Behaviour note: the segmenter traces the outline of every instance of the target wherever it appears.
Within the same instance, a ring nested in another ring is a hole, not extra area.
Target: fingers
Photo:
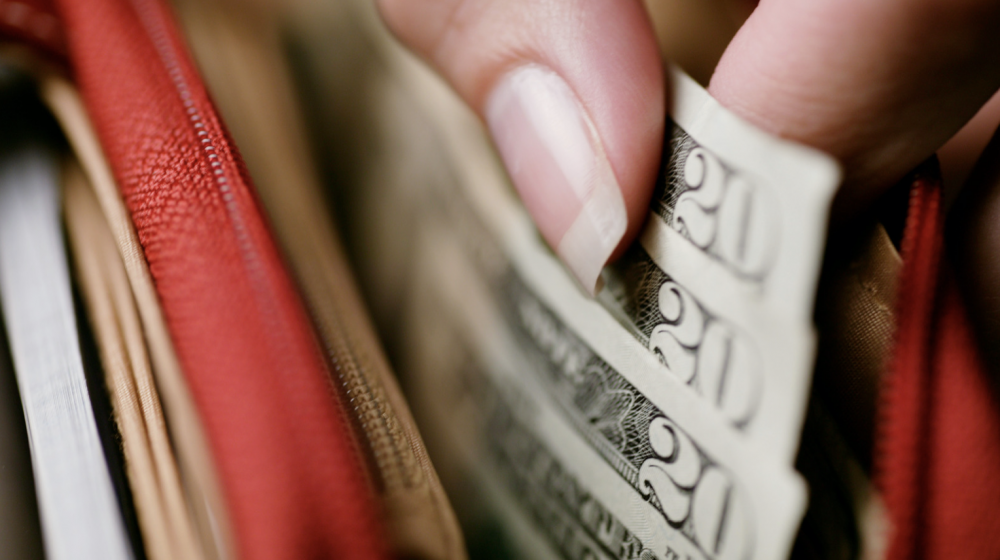
[[[639,0],[378,0],[383,18],[396,35],[428,61],[485,121],[515,186],[544,237],[587,289],[594,291],[600,270],[614,252],[633,239],[646,214],[660,156],[665,115],[664,84],[656,43],[646,14]]]
[[[845,183],[837,201],[836,211],[850,213],[861,209],[950,138],[1000,86],[1000,3],[989,0],[822,0],[763,0],[724,53],[710,84],[710,92],[721,102],[750,121],[777,134],[820,148],[840,159],[845,165]]]

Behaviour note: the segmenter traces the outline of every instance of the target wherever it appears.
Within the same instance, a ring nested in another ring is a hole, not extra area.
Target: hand
[[[469,105],[485,120],[513,181],[544,237],[586,287],[593,287],[602,266],[633,239],[645,217],[660,154],[665,114],[665,89],[661,63],[647,13],[639,0],[378,0],[384,19],[397,35],[442,74]],[[985,0],[762,0],[728,47],[711,78],[709,91],[724,105],[765,130],[830,152],[845,165],[845,183],[834,206],[838,215],[850,215],[867,207],[880,193],[951,138],[1000,87],[1000,2]]]

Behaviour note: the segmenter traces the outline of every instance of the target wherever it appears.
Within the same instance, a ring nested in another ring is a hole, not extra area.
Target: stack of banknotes
[[[837,164],[822,153],[766,135],[725,110],[679,68],[668,67],[668,114],[660,173],[644,230],[623,256],[603,271],[595,295],[577,284],[543,241],[513,190],[481,123],[431,70],[391,39],[368,0],[325,2],[301,0],[283,7],[281,22],[223,1],[175,0],[180,21],[212,93],[243,154],[282,245],[305,285],[319,242],[309,241],[334,214],[380,334],[463,530],[465,547],[474,558],[779,559],[803,547],[828,558],[858,556],[856,492],[825,496],[844,480],[808,484],[800,471],[836,463],[829,478],[852,478],[852,466],[831,457],[842,444],[809,402],[818,341],[813,320],[830,203],[841,177]],[[800,544],[808,527],[815,528],[812,544]]]
[[[730,113],[678,67],[667,67],[668,118],[659,175],[646,221],[637,240],[601,273],[595,293],[579,285],[546,244],[518,199],[481,123],[441,80],[388,36],[369,0],[298,1],[285,6],[279,23],[260,10],[221,0],[175,0],[176,12],[214,99],[234,136],[323,341],[355,350],[362,367],[345,389],[353,400],[369,444],[394,549],[421,558],[528,558],[676,560],[765,560],[791,557],[848,558],[877,553],[877,504],[865,490],[866,478],[811,395],[818,346],[814,318],[831,202],[841,178],[838,164],[822,153],[763,133]],[[228,558],[227,521],[220,494],[137,241],[73,86],[53,74],[38,78],[38,90],[80,162],[66,164],[44,143],[26,143],[0,155],[0,294],[13,359],[1,354],[1,436],[30,442],[41,527],[29,523],[23,556],[41,555],[41,538],[50,557],[167,558]],[[430,468],[400,395],[378,388],[387,367],[370,339],[361,306],[343,302],[354,294],[339,259],[340,234],[434,466]],[[31,496],[0,478],[0,495],[34,507]],[[463,534],[421,535],[421,527],[452,527],[450,500]],[[15,372],[28,432],[17,421],[10,372]],[[88,353],[100,355],[107,396],[88,363]],[[26,457],[12,467],[29,479]]]
[[[358,368],[341,379],[364,437],[393,552],[413,558],[528,558],[676,560],[758,560],[794,557],[850,558],[879,553],[878,501],[820,404],[811,399],[818,344],[814,319],[831,202],[842,176],[837,163],[820,152],[763,133],[726,110],[679,67],[667,67],[668,113],[660,170],[646,222],[634,243],[601,273],[595,292],[578,284],[543,240],[514,191],[482,124],[442,80],[388,36],[370,0],[296,0],[278,10],[223,0],[174,0],[177,14],[208,87],[241,152],[320,338],[332,356],[349,355]],[[0,506],[2,515],[30,510],[21,554],[57,558],[228,558],[233,555],[226,512],[191,397],[186,392],[149,270],[78,93],[59,74],[36,71],[34,90],[61,139],[0,146],[0,306],[12,356],[0,357],[0,436],[32,451],[10,467],[37,488],[37,525],[32,495],[0,476]],[[340,235],[406,399],[398,394],[340,258]],[[12,371],[28,428],[20,425]],[[76,158],[61,157],[67,142]]]
[[[390,38],[368,2],[304,3],[292,11],[290,66],[306,109],[335,211],[373,314],[474,557],[661,559],[774,559],[791,555],[811,493],[796,465],[809,399],[817,345],[813,315],[831,200],[841,178],[837,164],[823,153],[764,134],[728,112],[680,69],[668,68],[669,117],[659,178],[643,232],[623,257],[604,270],[595,296],[577,284],[541,238],[518,199],[480,123],[439,78]],[[192,34],[195,56],[208,61],[219,51]],[[197,2],[180,2],[183,20],[196,21]],[[235,87],[207,76],[216,93]],[[240,115],[219,102],[230,123]],[[857,554],[859,543],[850,541],[848,554]],[[268,186],[257,181],[266,204]]]

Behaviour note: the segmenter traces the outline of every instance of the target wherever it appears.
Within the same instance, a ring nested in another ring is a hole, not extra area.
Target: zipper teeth
[[[382,484],[387,488],[412,486],[420,474],[416,470],[408,467],[404,451],[409,448],[397,421],[386,409],[384,395],[377,395],[362,373],[342,325],[338,323],[323,329],[334,370],[341,383],[348,398],[348,407],[353,411],[375,460]],[[161,20],[155,15],[151,0],[131,0],[177,90],[202,149],[210,164],[214,178],[233,226],[241,256],[257,298],[258,307],[265,315],[269,324],[276,324],[274,308],[270,305],[259,256],[254,249],[246,230],[242,214],[233,194],[225,167],[205,126],[205,121],[193,100],[188,83],[182,72]],[[279,348],[275,348],[277,357],[286,354]]]
[[[330,320],[320,319],[319,323],[322,337],[351,409],[371,452],[381,482],[385,490],[391,490],[416,486],[421,480],[420,471],[408,439],[397,418],[387,406],[387,399],[377,382],[373,384],[363,372],[361,361],[354,350],[356,346],[336,313],[325,314]],[[321,317],[313,308],[314,316]]]
[[[912,181],[901,253],[904,260],[897,297],[897,319],[894,354],[888,370],[890,375],[880,395],[879,422],[875,444],[875,474],[886,497],[899,534],[891,540],[888,555],[894,558],[909,558],[918,545],[922,536],[919,525],[925,505],[919,494],[926,476],[926,469],[913,463],[902,466],[892,462],[893,454],[903,454],[916,461],[926,454],[923,443],[918,438],[916,451],[908,450],[906,434],[900,434],[900,425],[915,421],[923,426],[928,420],[923,415],[912,419],[906,415],[907,406],[900,402],[899,389],[900,383],[913,383],[917,387],[918,412],[925,413],[931,401],[929,371],[934,317],[937,312],[938,271],[941,247],[940,184],[936,174],[929,176],[918,171]],[[909,370],[899,369],[908,366]]]
[[[212,138],[212,133],[223,137],[221,143],[225,144],[224,135],[221,131],[221,123],[206,121],[194,100],[189,85],[182,72],[177,53],[168,36],[166,24],[156,10],[156,0],[130,0],[142,24],[150,38],[178,93],[203,152],[209,163],[213,179],[221,196],[234,233],[241,258],[255,298],[256,309],[260,311],[263,321],[276,336],[266,337],[271,350],[270,356],[279,370],[287,369],[282,364],[284,357],[290,355],[284,330],[270,292],[261,259],[248,233],[242,213],[230,183],[232,170],[228,170],[222,158],[225,154],[220,152]],[[215,125],[216,130],[209,132],[206,123]],[[237,175],[233,182],[239,184],[242,178]]]
[[[196,134],[202,150],[211,167],[212,177],[220,192],[235,235],[237,244],[255,299],[256,308],[260,311],[263,321],[276,336],[267,337],[271,358],[278,363],[279,370],[284,369],[280,364],[288,354],[287,349],[288,341],[281,322],[277,318],[280,314],[270,293],[262,260],[247,230],[240,206],[230,186],[230,178],[237,186],[242,180],[237,169],[237,177],[231,178],[231,171],[221,158],[225,155],[229,155],[231,159],[230,165],[237,166],[234,155],[220,153],[212,139],[213,134],[222,137],[222,144],[225,149],[226,138],[220,122],[206,121],[194,100],[188,83],[184,76],[175,47],[169,37],[166,23],[156,9],[156,0],[130,0],[142,24],[150,38],[174,85]],[[341,371],[343,367],[335,367],[339,377],[359,395],[370,395],[357,382],[349,383]],[[381,450],[383,446],[372,442],[372,448]],[[206,123],[215,128],[210,134]],[[341,508],[348,504],[342,503]]]
[[[250,276],[258,302],[265,301],[264,294],[260,260],[248,236],[243,218],[231,189],[225,167],[220,160],[218,151],[205,127],[205,121],[192,99],[190,88],[180,69],[176,54],[171,47],[164,24],[161,19],[156,17],[151,0],[130,0],[150,37],[176,88],[192,126],[195,130],[202,149],[209,162],[215,180],[234,230],[242,259]],[[273,318],[274,314],[271,306],[265,306],[271,323],[275,322]]]

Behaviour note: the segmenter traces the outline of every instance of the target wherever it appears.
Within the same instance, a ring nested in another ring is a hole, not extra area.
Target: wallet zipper
[[[241,556],[257,558],[319,556],[370,558],[384,555],[370,492],[364,481],[344,415],[330,384],[304,310],[275,247],[242,163],[182,47],[167,8],[157,0],[64,0],[61,6],[66,25],[70,56],[143,243],[175,341],[216,454]],[[150,121],[118,123],[116,97],[131,94],[148,98],[161,113],[150,115],[138,110],[129,116]],[[255,411],[246,407],[260,403],[262,419],[279,402],[287,403],[282,425],[254,433]],[[127,76],[104,57],[123,44],[135,52],[116,55],[129,61]],[[240,344],[221,344],[222,357],[215,355],[205,337],[235,338]],[[139,64],[129,57],[151,49],[159,60]],[[241,349],[267,360],[263,365],[234,354]],[[258,400],[237,402],[226,398],[241,391]],[[220,200],[228,228],[211,228],[222,218],[217,213]],[[230,293],[250,295],[247,301],[229,301]],[[205,304],[200,316],[190,308],[193,301]],[[164,100],[162,93],[171,86],[177,99]],[[187,119],[176,117],[178,101]],[[269,386],[279,389],[274,395],[265,394]],[[224,273],[222,278],[209,276],[212,270]],[[136,126],[149,134],[135,136]],[[198,254],[178,252],[188,247]],[[349,379],[344,385],[359,390]],[[145,46],[137,31],[150,42]]]
[[[933,158],[923,164],[906,179],[911,185],[909,203],[901,249],[903,265],[900,275],[896,307],[896,330],[893,352],[881,391],[876,428],[873,459],[875,480],[894,523],[892,541],[887,558],[898,559],[913,558],[920,548],[921,533],[920,524],[924,507],[922,489],[926,486],[929,419],[931,400],[931,379],[934,342],[931,338],[938,308],[939,274],[942,245],[941,179],[937,160]]]

